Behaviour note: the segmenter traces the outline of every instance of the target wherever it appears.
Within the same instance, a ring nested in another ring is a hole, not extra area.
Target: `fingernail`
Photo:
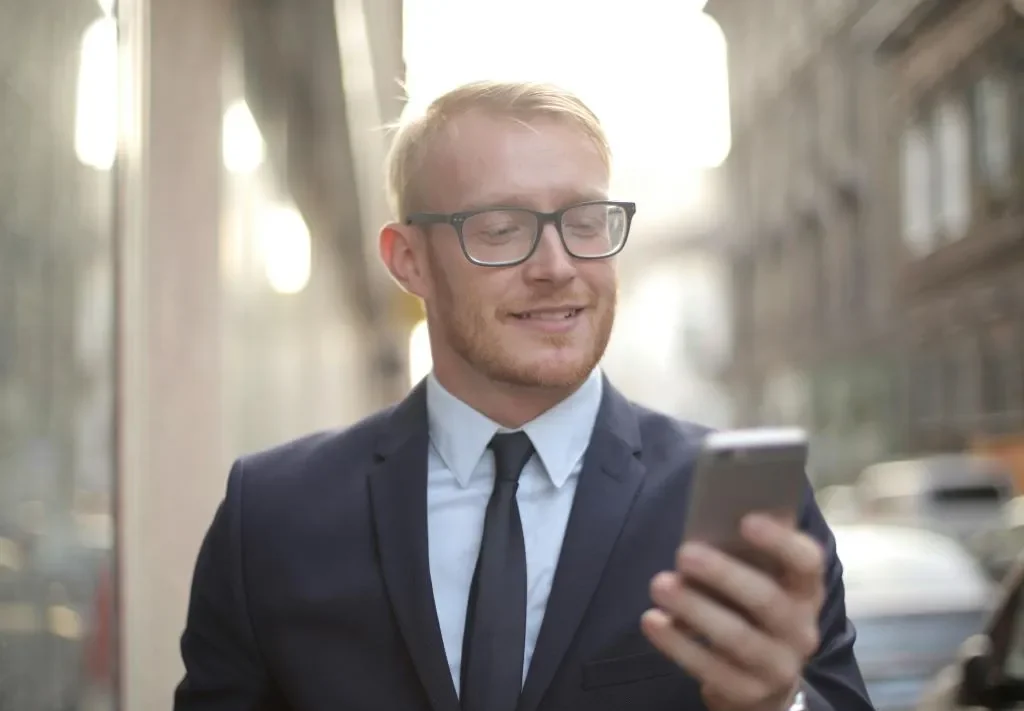
[[[746,517],[743,522],[743,525],[750,534],[762,534],[766,532],[770,526],[770,521],[765,516],[757,514],[751,514]]]
[[[664,593],[671,593],[675,588],[677,584],[676,574],[668,572],[658,573],[653,580],[653,586],[657,592]]]
[[[658,633],[663,632],[671,626],[671,622],[667,615],[658,609],[649,609],[642,614],[641,621],[641,625],[645,626],[650,631]]]

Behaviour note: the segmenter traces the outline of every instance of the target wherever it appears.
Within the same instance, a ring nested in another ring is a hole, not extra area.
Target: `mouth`
[[[514,312],[510,315],[516,319],[522,321],[557,322],[570,320],[582,313],[584,307],[566,307],[568,308],[546,309],[542,309],[520,312]]]

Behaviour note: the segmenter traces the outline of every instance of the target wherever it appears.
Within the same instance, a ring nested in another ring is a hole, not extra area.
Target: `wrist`
[[[780,711],[808,711],[806,703],[806,696],[802,688],[802,684],[798,684],[790,696],[787,705]]]

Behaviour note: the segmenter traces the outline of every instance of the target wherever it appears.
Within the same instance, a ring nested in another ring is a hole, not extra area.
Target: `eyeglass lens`
[[[466,251],[472,259],[479,262],[497,264],[521,260],[530,253],[541,226],[537,215],[527,210],[503,209],[481,212],[468,217],[462,225],[462,235]],[[561,233],[565,247],[572,256],[580,258],[599,258],[616,252],[625,240],[628,226],[628,216],[623,206],[601,203],[575,206],[566,211],[561,219]]]

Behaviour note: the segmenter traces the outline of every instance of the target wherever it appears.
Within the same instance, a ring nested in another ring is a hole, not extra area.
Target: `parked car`
[[[1001,513],[1001,524],[999,528],[980,534],[970,547],[980,558],[992,577],[997,580],[1002,580],[1010,573],[1024,549],[1024,497],[1019,496],[1004,504]]]
[[[966,711],[970,709],[989,709],[994,710],[1024,709],[1024,566],[1019,565],[1004,582],[1000,601],[981,634],[973,636],[964,642],[956,660],[941,671],[927,690],[917,707],[917,711]]]
[[[878,711],[905,711],[913,708],[938,671],[955,661],[959,647],[965,639],[979,632],[992,606],[995,588],[976,560],[959,544],[950,538],[923,529],[871,524],[834,526],[838,554],[843,566],[847,612],[857,631],[855,651],[870,696]]]
[[[856,487],[849,485],[834,485],[823,488],[816,493],[816,498],[823,515],[830,525],[835,526],[859,522],[862,518],[861,507]]]
[[[1003,506],[1015,496],[1012,474],[1003,462],[973,455],[947,454],[900,461],[890,461],[868,467],[859,476],[856,486],[860,511],[869,522],[927,528],[956,538],[978,557],[984,552],[972,550],[971,546],[986,540],[992,532],[1003,528]]]

